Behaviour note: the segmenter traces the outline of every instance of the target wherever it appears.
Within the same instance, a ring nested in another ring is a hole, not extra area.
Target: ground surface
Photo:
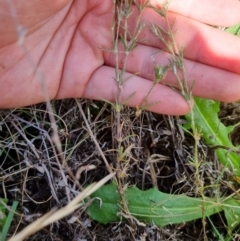
[[[0,190],[0,196],[9,198],[10,203],[15,200],[19,202],[18,211],[23,216],[15,215],[10,234],[17,232],[41,215],[55,207],[59,208],[67,204],[66,182],[69,188],[71,199],[80,191],[72,178],[76,176],[82,186],[86,185],[99,180],[108,174],[106,167],[88,131],[77,106],[75,100],[53,101],[56,123],[64,154],[64,164],[61,160],[51,139],[52,132],[46,107],[44,104],[22,109],[0,111],[0,169],[2,180],[2,186]],[[156,187],[163,192],[178,194],[182,193],[192,196],[197,196],[194,174],[195,170],[189,163],[193,155],[194,142],[192,137],[184,132],[179,126],[187,121],[182,117],[164,116],[146,112],[137,117],[134,109],[125,108],[119,117],[108,103],[81,100],[81,104],[90,126],[110,166],[114,168],[122,168],[122,181],[129,186],[134,185],[143,190]],[[83,207],[71,215],[49,226],[27,239],[28,240],[73,240],[77,241],[94,240],[101,241],[110,240],[114,241],[127,240],[174,240],[178,241],[189,240],[203,240],[203,223],[201,219],[179,225],[172,225],[162,228],[157,228],[154,224],[143,227],[137,225],[133,227],[128,223],[121,222],[102,225],[90,219]],[[205,164],[199,171],[204,183],[210,187],[206,188],[205,195],[210,196],[215,195],[212,185],[221,172],[221,166],[213,152],[201,139],[199,147],[199,156]],[[232,105],[223,105],[219,116],[225,124],[234,124],[239,122],[240,116],[240,108],[238,104]],[[226,234],[225,220],[223,215],[219,214],[211,216],[211,220],[220,233]],[[119,140],[124,150],[127,150],[127,161],[124,165],[116,163]],[[218,240],[214,235],[211,224],[206,219],[206,232],[208,240]],[[239,129],[237,127],[231,137],[235,145],[240,144]],[[226,194],[230,189],[223,183],[220,188],[221,192]],[[89,165],[93,165],[94,169],[88,170]],[[229,178],[226,173],[225,181]]]

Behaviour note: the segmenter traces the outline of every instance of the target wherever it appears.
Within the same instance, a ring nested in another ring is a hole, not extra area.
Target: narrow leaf
[[[18,202],[14,201],[12,205],[11,209],[8,215],[4,224],[1,237],[1,241],[5,241],[6,237],[7,237],[8,231],[12,222],[14,214],[14,212],[15,212],[17,208]]]
[[[4,199],[0,198],[0,231],[1,231],[3,227],[6,220],[6,209],[4,205],[5,202],[5,204],[7,203],[7,199]]]

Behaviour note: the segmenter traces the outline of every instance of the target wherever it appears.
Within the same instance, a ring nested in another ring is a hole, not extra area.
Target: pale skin
[[[0,0],[0,108],[7,108],[20,107],[46,101],[46,96],[50,99],[78,98],[82,97],[91,99],[115,101],[118,90],[118,86],[115,80],[115,59],[110,51],[104,51],[112,48],[113,34],[111,30],[113,17],[113,0],[60,0],[56,1],[40,0],[14,0],[10,1]],[[240,4],[238,0],[172,0],[169,9],[169,20],[174,22],[175,39],[178,45],[185,47],[185,66],[188,80],[190,85],[194,79],[193,95],[216,100],[231,102],[240,99],[240,39],[227,33],[223,32],[207,25],[230,26],[240,22]],[[126,104],[133,107],[140,106],[154,81],[153,66],[153,54],[155,64],[167,64],[168,53],[160,50],[164,49],[164,45],[153,35],[150,29],[146,27],[139,37],[139,44],[130,55],[126,68],[126,76],[131,76],[124,85],[121,100],[127,99],[131,94],[135,93]],[[149,103],[156,103],[147,109],[159,113],[175,115],[182,115],[190,111],[190,107],[179,92],[160,83],[154,89],[148,99]],[[142,19],[148,27],[151,23],[165,25],[164,21],[153,9],[147,8],[143,14]],[[136,7],[132,6],[134,10],[129,23],[129,32],[133,31],[137,14]],[[165,84],[177,85],[176,80],[170,72],[164,81]],[[163,0],[151,0],[151,4],[157,7],[161,6]],[[21,28],[17,33],[16,26],[22,26],[28,30],[26,36]]]

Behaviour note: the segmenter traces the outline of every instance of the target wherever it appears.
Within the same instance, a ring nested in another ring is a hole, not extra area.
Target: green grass
[[[9,210],[6,209],[7,201],[6,199],[0,199],[1,202],[0,203],[0,239],[1,241],[5,241],[7,237],[7,235],[14,217],[14,212],[16,211],[18,204],[19,203],[14,201],[11,207],[9,207]]]

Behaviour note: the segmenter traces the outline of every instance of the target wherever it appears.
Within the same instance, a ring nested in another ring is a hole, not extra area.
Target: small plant
[[[213,230],[220,239],[224,239],[216,229],[211,221],[210,215],[223,211],[227,220],[228,232],[225,240],[230,240],[232,233],[239,225],[240,203],[234,196],[238,196],[238,192],[226,197],[218,196],[211,198],[205,196],[205,189],[208,188],[204,183],[200,174],[200,170],[204,164],[199,158],[198,147],[202,136],[208,146],[215,149],[220,163],[223,164],[225,169],[232,173],[233,178],[240,176],[239,154],[240,150],[230,142],[229,135],[235,126],[225,127],[218,118],[219,102],[195,98],[195,106],[190,114],[186,115],[186,118],[189,122],[182,128],[192,136],[195,141],[193,157],[190,163],[195,169],[195,183],[196,195],[200,195],[200,197],[192,198],[185,195],[175,195],[163,193],[155,189],[150,189],[147,191],[142,191],[135,187],[129,188],[127,184],[121,178],[121,174],[118,175],[118,182],[103,187],[91,196],[100,200],[95,200],[88,210],[91,217],[101,223],[106,223],[129,219],[129,217],[140,225],[149,224],[153,223],[161,227],[170,224],[182,223],[200,218],[202,218],[204,240],[207,240],[207,235],[205,227],[207,218],[212,225]],[[168,19],[168,1],[165,1],[161,9],[153,8],[166,20],[167,30],[155,24],[151,25],[151,30],[164,44],[166,48],[172,55],[167,66],[158,66],[154,63],[155,80],[152,87],[143,102],[141,107],[137,109],[137,118],[141,115],[143,111],[149,104],[147,100],[150,95],[152,90],[166,75],[167,71],[172,71],[175,76],[182,94],[182,95],[189,104],[192,98],[192,90],[193,86],[188,86],[184,64],[184,49],[178,47],[175,41],[172,26]],[[122,149],[123,140],[122,135],[124,121],[121,123],[121,111],[116,112],[117,119],[118,137],[118,152],[121,157]],[[125,35],[121,37],[124,46],[126,61],[129,54],[137,44],[130,42],[131,49],[127,48],[127,31],[124,31]],[[127,169],[121,165],[125,165],[122,157],[121,162],[116,166],[119,173]],[[226,30],[235,34],[239,34],[239,26]],[[115,78],[124,77],[125,66]],[[124,87],[123,83],[128,80],[122,81],[118,80],[120,92]],[[135,32],[139,33],[144,25],[139,24],[141,27]],[[219,185],[220,180],[218,178],[215,185]],[[138,35],[131,38],[135,41]],[[132,12],[128,12],[128,18]],[[116,72],[119,73],[118,66]],[[117,21],[121,22],[122,18]]]

